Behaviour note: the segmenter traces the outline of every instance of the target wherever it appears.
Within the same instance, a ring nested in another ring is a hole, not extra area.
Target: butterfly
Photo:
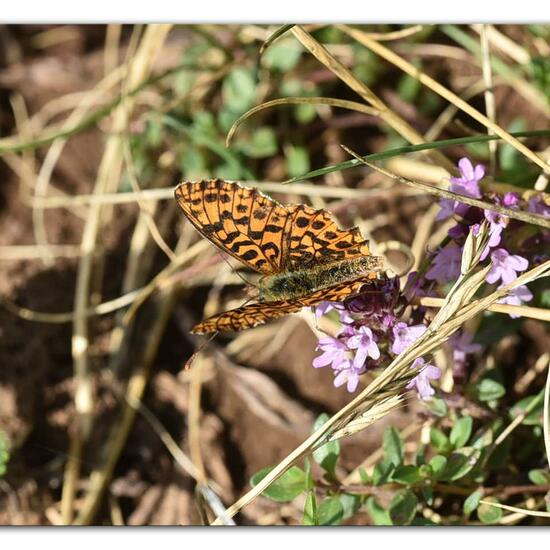
[[[188,219],[205,238],[253,270],[263,275],[260,280],[257,302],[212,316],[193,327],[192,333],[207,333],[219,331],[237,331],[256,326],[323,301],[342,302],[360,293],[362,287],[376,279],[384,266],[383,258],[371,255],[368,245],[357,228],[341,230],[329,212],[301,204],[284,206],[263,194],[257,189],[245,187],[236,182],[215,179],[195,182],[182,182],[175,190],[175,198]]]

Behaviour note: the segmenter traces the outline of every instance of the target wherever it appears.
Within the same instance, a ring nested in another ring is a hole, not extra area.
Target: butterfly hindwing
[[[302,298],[270,302],[262,302],[251,304],[227,311],[211,317],[194,326],[192,330],[193,333],[203,333],[231,331],[237,331],[257,326],[272,320],[300,310],[304,307],[316,305],[323,301],[342,302],[359,293],[363,286],[372,282],[372,276],[366,276],[354,280],[336,284],[329,288],[320,290]]]
[[[303,306],[295,300],[284,300],[286,301],[268,302],[262,302],[251,304],[227,311],[211,317],[194,326],[190,332],[204,334],[205,333],[231,331],[238,331],[257,326],[272,320],[300,310]]]

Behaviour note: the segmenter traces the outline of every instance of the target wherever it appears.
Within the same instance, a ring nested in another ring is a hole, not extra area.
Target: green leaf
[[[433,475],[433,470],[431,466],[427,464],[423,464],[418,467],[419,473],[422,479],[428,479],[432,477]]]
[[[392,480],[398,483],[401,483],[407,485],[414,484],[424,479],[420,472],[420,468],[418,466],[410,465],[401,465],[396,468],[392,474]]]
[[[488,524],[493,524],[498,522],[501,518],[503,513],[501,508],[496,507],[489,504],[481,503],[477,509],[477,513],[479,518],[483,523]],[[487,497],[483,500],[499,503],[498,499],[491,497]]]
[[[4,475],[7,470],[7,466],[10,456],[9,449],[9,445],[7,435],[0,429],[0,477]]]
[[[476,434],[473,441],[471,446],[475,448],[482,449],[492,444],[494,440],[494,434],[492,428],[488,428],[484,428]]]
[[[433,426],[430,431],[430,440],[432,444],[436,449],[441,452],[447,452],[451,450],[452,446],[448,438],[443,431]]]
[[[485,378],[478,384],[476,388],[477,392],[477,397],[480,401],[485,402],[494,400],[499,398],[505,395],[506,391],[503,385],[498,382],[494,380],[489,378]]]
[[[432,470],[434,478],[439,478],[445,469],[448,461],[446,457],[442,455],[436,455],[430,459],[429,465]]]
[[[433,488],[430,486],[423,486],[421,490],[422,496],[427,504],[429,505],[427,506],[432,506],[433,504]]]
[[[339,525],[343,519],[344,513],[344,509],[338,497],[332,497],[321,502],[318,508],[318,515],[319,525]]]
[[[220,109],[217,114],[217,121],[220,128],[222,132],[227,133],[235,122],[239,115],[239,111],[236,111],[229,106],[225,106]],[[234,148],[238,149],[238,142],[233,145]],[[240,149],[244,149],[246,147],[241,145]]]
[[[377,525],[392,525],[392,521],[388,512],[380,505],[378,503],[375,498],[371,496],[367,499],[366,504],[366,509],[374,524]]]
[[[531,482],[537,485],[545,485],[550,483],[550,475],[548,470],[538,469],[534,469],[528,472],[528,476]]]
[[[446,402],[442,399],[438,397],[433,397],[431,400],[424,403],[428,410],[434,415],[442,418],[447,416],[448,408]]]
[[[499,163],[502,170],[512,171],[517,167],[518,163],[519,154],[516,148],[507,143],[502,143],[499,149],[500,162]],[[517,118],[512,121],[507,130],[514,132],[523,131],[526,129],[526,121],[522,118]]]
[[[232,111],[239,115],[243,113],[252,107],[254,103],[256,94],[256,79],[252,70],[241,67],[237,67],[230,71],[224,79],[222,86],[222,95],[225,106],[229,107]]]
[[[427,518],[421,517],[415,517],[411,524],[413,526],[437,526],[440,525],[431,520]]]
[[[331,479],[335,479],[335,468],[340,452],[340,444],[338,440],[334,440],[325,444],[313,452],[313,458],[327,473]],[[325,424],[329,417],[326,413],[322,413],[316,420],[314,424],[313,431],[317,430]]]
[[[162,143],[163,133],[163,127],[160,120],[152,118],[147,121],[145,133],[145,138],[149,145],[153,147],[158,147]]]
[[[510,334],[517,334],[519,327],[521,324],[521,319],[507,319],[506,323],[499,322],[500,316],[498,313],[486,312],[483,317],[475,337],[475,342],[480,344],[485,347],[502,340],[506,336]]]
[[[453,481],[463,477],[475,467],[480,455],[480,451],[472,447],[465,447],[455,450],[449,457],[446,467],[440,476],[440,480]]]
[[[311,463],[309,459],[305,457],[304,462],[304,472],[306,479],[306,489],[307,491],[311,491],[314,487],[314,482],[313,478],[311,474]]]
[[[277,152],[277,142],[275,134],[272,128],[268,127],[260,127],[253,132],[249,140],[245,141],[239,142],[239,149],[252,158],[264,158],[272,156]]]
[[[397,466],[403,462],[404,454],[404,445],[398,431],[392,426],[388,426],[384,431],[383,440],[383,444],[384,456],[386,460]]]
[[[285,147],[284,151],[286,159],[287,173],[290,177],[294,177],[309,170],[310,166],[309,152],[306,148],[299,146],[294,146],[290,145]]]
[[[319,520],[317,507],[317,503],[315,495],[313,491],[309,491],[306,497],[306,501],[304,507],[304,513],[302,521],[303,525],[319,525]]]
[[[454,448],[462,447],[466,444],[469,439],[472,432],[473,420],[469,415],[465,417],[461,418],[456,422],[451,431],[449,439]]]
[[[416,514],[416,508],[418,503],[418,499],[412,491],[408,490],[401,490],[394,495],[389,507],[389,515],[393,525],[410,525]]]
[[[463,512],[466,517],[470,516],[478,507],[480,501],[483,495],[482,491],[478,490],[469,495],[465,500],[463,504]]]
[[[209,174],[208,165],[205,155],[199,148],[191,147],[185,149],[179,159],[179,166],[186,180],[198,180],[208,178]]]
[[[403,75],[399,80],[397,88],[397,92],[400,98],[404,101],[409,102],[413,102],[417,96],[422,87],[422,85],[418,79],[413,76],[407,75]]]
[[[494,470],[496,471],[506,469],[509,467],[510,461],[510,457],[511,447],[512,443],[511,438],[507,438],[498,445],[490,452],[489,457],[486,463],[487,470]]]
[[[293,466],[263,492],[262,495],[277,502],[290,502],[307,489],[307,477],[304,471],[296,466]],[[274,467],[267,467],[254,474],[250,481],[251,486],[257,485]]]
[[[367,485],[373,484],[372,480],[367,471],[362,467],[359,468],[359,473],[361,481],[362,484]]]
[[[395,467],[389,460],[385,459],[376,464],[373,471],[372,480],[372,484],[376,486],[382,485],[388,481]]]
[[[294,106],[293,110],[295,119],[301,124],[306,124],[312,121],[317,115],[317,111],[314,105],[310,104],[299,104]]]
[[[362,500],[359,495],[354,495],[347,493],[343,493],[338,497],[343,508],[343,520],[351,517],[358,511],[361,506]]]
[[[515,418],[521,414],[525,413],[527,410],[531,410],[522,421],[522,424],[538,426],[542,425],[543,421],[543,393],[539,393],[539,394],[528,396],[520,400],[512,407],[511,412],[512,417]]]
[[[280,40],[266,50],[262,58],[266,68],[278,70],[282,72],[287,72],[294,68],[298,62],[303,51],[299,44],[295,40],[292,39],[288,40]]]

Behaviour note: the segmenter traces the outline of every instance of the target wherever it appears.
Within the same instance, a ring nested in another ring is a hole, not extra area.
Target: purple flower
[[[326,314],[332,310],[336,310],[338,312],[341,322],[345,324],[353,323],[354,319],[350,316],[347,309],[343,303],[336,302],[322,301],[314,308],[316,317],[319,318]]]
[[[349,338],[347,342],[348,348],[357,350],[353,362],[353,368],[358,369],[364,366],[366,360],[369,356],[376,360],[380,357],[380,352],[371,330],[371,329],[365,326],[361,326],[356,331],[354,335]]]
[[[453,357],[456,371],[462,372],[466,362],[466,355],[481,351],[482,347],[481,345],[473,342],[473,334],[464,330],[462,333],[453,335],[449,340],[449,344],[451,345],[453,352]]]
[[[471,162],[468,158],[464,157],[458,163],[460,177],[450,177],[450,190],[458,194],[475,198],[481,198],[481,192],[479,186],[479,182],[483,177],[485,173],[485,169],[482,165],[478,165],[474,168]],[[462,216],[467,212],[469,206],[452,199],[442,199],[439,203],[441,210],[436,217],[437,221],[447,219],[455,213]]]
[[[360,368],[356,368],[351,361],[347,360],[346,362],[342,363],[334,380],[334,386],[339,387],[345,383],[347,383],[347,391],[351,393],[356,390],[359,382],[359,376],[366,370],[364,367]]]
[[[431,280],[436,280],[439,284],[444,284],[450,281],[457,279],[460,274],[462,251],[458,245],[454,244],[450,244],[438,252],[435,256],[431,267],[426,274],[426,279]]]
[[[437,214],[435,218],[436,221],[441,221],[447,219],[455,214],[456,210],[462,204],[452,199],[442,199],[438,202],[441,209]]]
[[[465,237],[468,234],[469,228],[466,224],[458,223],[451,227],[448,231],[448,236],[452,239],[458,241]]]
[[[542,215],[543,216],[550,217],[550,206],[545,203],[543,199],[537,196],[532,196],[528,202],[527,210],[530,212]]]
[[[426,295],[426,292],[421,288],[424,282],[419,275],[417,271],[412,271],[407,275],[407,280],[403,289],[403,294],[408,302],[412,301],[416,297],[421,297]]]
[[[517,193],[511,192],[507,192],[504,196],[502,202],[503,206],[510,208],[513,208],[519,205],[519,196]]]
[[[508,295],[498,301],[500,303],[511,305],[519,306],[523,304],[523,302],[527,302],[533,299],[533,295],[526,285],[521,285],[511,290]],[[519,317],[519,315],[510,314],[510,317],[515,318]]]
[[[320,368],[330,365],[335,375],[334,384],[337,388],[345,383],[349,392],[355,391],[359,381],[359,377],[366,369],[366,360],[369,356],[377,360],[380,356],[380,352],[370,328],[362,326],[357,329],[348,325],[339,333],[337,338],[325,337],[319,340],[316,350],[322,350],[322,354],[313,360],[313,367]],[[352,362],[351,355],[355,349],[355,356]]]
[[[419,397],[423,400],[430,400],[432,395],[435,393],[434,389],[431,387],[430,380],[435,380],[441,378],[441,373],[440,369],[433,365],[426,363],[424,359],[420,357],[415,360],[411,367],[412,368],[423,368],[416,377],[407,384],[406,388],[409,389],[415,388]]]
[[[336,338],[328,337],[324,337],[319,340],[316,350],[322,350],[323,354],[317,357],[313,360],[313,365],[315,368],[319,368],[327,366],[331,364],[333,369],[339,369],[344,362],[348,361],[346,357],[346,352],[349,350],[344,342]]]
[[[486,278],[486,281],[491,284],[497,282],[500,278],[504,284],[510,283],[518,277],[517,272],[526,270],[528,266],[528,260],[518,255],[511,255],[504,247],[491,251],[492,266]]]
[[[481,194],[479,186],[479,181],[484,177],[485,169],[483,165],[476,165],[474,168],[471,162],[468,158],[464,157],[458,163],[460,177],[450,177],[451,186],[451,190],[456,193],[476,198],[481,198]]]
[[[498,213],[488,210],[484,210],[484,215],[489,224],[489,240],[487,245],[480,257],[480,261],[485,260],[492,248],[493,248],[499,245],[501,241],[501,235],[508,222],[508,218],[504,216],[500,216]],[[480,224],[474,224],[472,227],[475,236],[479,233]]]
[[[393,333],[394,339],[391,350],[396,355],[400,354],[419,338],[427,330],[426,326],[421,324],[419,325],[409,326],[403,322],[398,322],[393,328]]]

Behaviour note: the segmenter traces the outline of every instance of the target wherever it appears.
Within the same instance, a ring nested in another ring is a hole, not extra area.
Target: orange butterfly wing
[[[357,227],[347,230],[341,230],[330,213],[325,210],[317,210],[305,205],[292,205],[287,207],[290,215],[290,229],[287,239],[284,262],[285,270],[302,269],[310,265],[323,264],[370,255],[368,244],[364,239]]]
[[[305,205],[294,205],[284,206],[267,197],[256,189],[246,188],[237,183],[219,180],[181,183],[175,190],[175,197],[186,216],[199,232],[214,244],[252,269],[266,275],[303,270],[316,265],[369,256],[370,251],[358,228],[342,231],[327,210],[317,210]],[[372,275],[336,284],[297,299],[255,303],[231,310],[209,318],[195,326],[191,332],[202,333],[250,328],[323,301],[342,301],[359,292],[362,286],[372,280]]]
[[[191,332],[200,334],[220,331],[238,331],[254,327],[283,316],[300,311],[304,307],[316,305],[323,301],[341,302],[359,293],[363,286],[372,282],[372,278],[367,276],[343,283],[339,283],[327,289],[320,290],[299,299],[254,303],[227,311],[211,317],[194,326]]]
[[[281,205],[261,194],[258,190],[243,187],[234,183],[221,180],[195,182],[184,182],[176,188],[175,195],[179,205],[190,221],[200,233],[220,248],[254,270],[266,274],[279,273],[282,269],[285,230],[289,221],[288,211]]]

